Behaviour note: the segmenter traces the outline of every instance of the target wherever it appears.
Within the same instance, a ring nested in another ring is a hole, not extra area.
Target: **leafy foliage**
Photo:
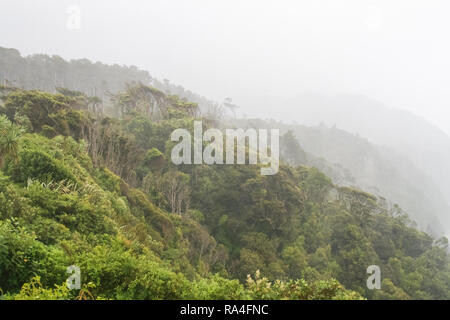
[[[124,111],[121,118],[112,118],[89,111],[89,99],[71,91],[60,90],[61,94],[13,90],[5,98],[4,116],[0,118],[0,130],[22,131],[16,115],[26,115],[30,121],[29,133],[16,135],[0,172],[0,287],[6,299],[334,299],[450,299],[450,273],[446,239],[436,239],[414,228],[412,222],[395,207],[388,210],[376,196],[356,189],[334,185],[328,177],[314,167],[281,165],[277,176],[261,176],[257,165],[239,166],[175,166],[170,163],[170,133],[176,127],[190,127],[196,114],[194,105],[141,84],[136,88],[130,87],[115,98]],[[70,265],[80,266],[83,286],[79,292],[68,291],[63,285],[67,277],[66,268]],[[382,290],[371,291],[366,288],[366,267],[375,264],[382,268]],[[156,100],[164,112],[154,113]]]

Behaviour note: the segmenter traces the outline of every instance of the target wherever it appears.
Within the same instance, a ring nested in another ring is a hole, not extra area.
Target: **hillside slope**
[[[387,147],[402,157],[407,159],[416,167],[432,180],[433,184],[439,189],[440,197],[445,199],[447,208],[450,204],[450,148],[450,137],[444,132],[421,117],[405,110],[398,109],[387,106],[380,102],[361,95],[305,93],[290,99],[278,99],[262,98],[258,101],[248,105],[252,107],[257,107],[263,113],[270,114],[270,110],[277,109],[280,114],[288,114],[290,118],[278,119],[288,121],[295,120],[303,125],[316,126],[321,123],[329,127],[336,127],[352,134],[356,134],[374,144]],[[438,208],[437,217],[441,222],[446,233],[450,233],[450,212],[444,209],[437,203],[432,206]],[[428,183],[424,186],[416,185],[422,193],[427,193]],[[426,195],[431,199],[436,193],[433,187],[431,194]]]
[[[450,299],[450,274],[446,238],[436,239],[414,228],[398,207],[387,209],[377,197],[353,188],[336,186],[323,173],[312,167],[282,165],[277,176],[261,176],[257,165],[238,166],[173,165],[170,160],[170,133],[176,128],[192,128],[193,120],[199,116],[195,104],[140,84],[117,94],[113,100],[121,118],[109,118],[93,107],[92,98],[66,89],[65,95],[3,87],[1,131],[9,138],[0,140],[2,162],[0,184],[0,276],[0,287],[6,298],[69,297],[86,297],[88,291],[95,297],[139,299],[224,298],[317,299],[324,298],[345,299],[366,298],[423,299]],[[51,288],[65,281],[65,267],[77,264],[82,270],[84,287],[80,292],[68,293],[63,287]],[[367,266],[377,264],[383,272],[382,290],[373,291],[366,288]],[[269,287],[266,282],[283,279]],[[36,282],[39,275],[42,288]],[[256,274],[256,282],[249,275]],[[269,279],[260,279],[260,273]]]

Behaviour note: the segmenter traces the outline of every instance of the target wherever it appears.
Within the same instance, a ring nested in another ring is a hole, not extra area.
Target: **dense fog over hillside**
[[[110,0],[17,0],[0,2],[0,300],[51,299],[58,300],[85,299],[179,300],[450,299],[450,94],[450,46],[447,37],[450,3],[443,0],[256,1]]]
[[[413,114],[405,110],[401,110],[390,107],[376,100],[360,95],[330,95],[315,93],[301,94],[293,99],[260,99],[257,104],[263,111],[277,108],[277,113],[274,117],[287,123],[296,122],[312,126],[321,124],[331,127],[335,127],[360,136],[375,144],[388,147],[406,158],[422,171],[426,173],[439,188],[441,199],[450,204],[450,138],[447,134],[424,118]],[[440,215],[445,221],[449,221],[450,213],[448,209],[440,208]],[[305,145],[309,145],[313,140],[306,141],[304,137],[301,142]],[[430,189],[417,183],[417,188]],[[340,155],[349,155],[343,148]],[[274,113],[266,112],[266,118],[270,117]],[[386,156],[393,152],[385,151]],[[349,153],[353,156],[357,155]]]
[[[450,141],[446,134],[420,117],[406,111],[390,108],[375,100],[359,95],[335,95],[303,94],[294,99],[262,100],[258,104],[261,117],[265,116],[264,110],[277,110],[276,115],[272,112],[265,115],[281,119],[279,123],[268,123],[231,121],[235,125],[244,124],[248,127],[271,127],[294,131],[301,147],[313,155],[325,159],[329,166],[337,164],[351,173],[351,180],[339,179],[335,180],[336,184],[356,186],[386,198],[393,204],[399,204],[418,223],[421,229],[439,235],[450,233],[449,201],[447,196],[450,192]],[[140,82],[152,85],[168,93],[177,94],[198,104],[205,115],[217,108],[223,108],[222,116],[230,116],[235,119],[241,108],[226,111],[225,106],[207,99],[180,86],[154,78],[146,71],[133,67],[109,66],[98,62],[94,63],[86,59],[73,60],[69,62],[57,56],[35,55],[23,58],[18,50],[0,48],[0,79],[5,84],[13,84],[26,89],[37,89],[56,92],[58,88],[69,88],[100,97],[106,105],[111,104],[109,98],[111,94],[125,89],[127,83]],[[310,162],[297,159],[293,164],[306,164],[318,167],[334,178],[337,172],[329,172],[317,162]],[[292,121],[319,128],[304,132],[305,127],[291,125]],[[289,113],[290,117],[282,116]]]
[[[96,61],[140,66],[161,79],[165,78],[218,101],[230,96],[240,105],[253,111],[260,97],[291,98],[305,92],[363,94],[383,102],[392,107],[410,110],[425,117],[450,134],[448,99],[450,65],[447,58],[450,53],[450,46],[445,40],[450,23],[446,16],[450,5],[446,0],[421,1],[417,0],[387,1],[360,0],[342,1],[325,0],[313,1],[227,1],[213,2],[205,0],[185,1],[109,1],[105,0],[87,1],[17,0],[0,3],[0,29],[15,31],[2,33],[1,46],[19,48],[24,54],[41,53],[57,54],[65,58],[87,58]],[[71,30],[66,27],[69,5],[77,5],[81,12],[80,30]]]

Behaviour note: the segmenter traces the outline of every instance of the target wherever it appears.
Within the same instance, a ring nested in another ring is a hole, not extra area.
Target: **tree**
[[[180,214],[189,211],[189,201],[190,195],[189,182],[190,178],[187,174],[174,170],[170,170],[163,174],[153,174],[150,172],[144,179],[144,189],[146,189],[147,193],[152,194],[158,202],[158,199],[167,204],[167,208],[172,213],[176,213]]]
[[[234,117],[235,119],[236,117],[236,111],[239,107],[239,106],[233,103],[232,98],[226,97],[223,103],[223,105],[233,113]]]
[[[306,153],[302,148],[299,143],[292,130],[288,130],[281,138],[281,145],[280,143],[282,157],[283,157],[285,161],[292,165],[304,164],[307,163],[307,157]]]
[[[0,117],[0,167],[2,167],[5,159],[9,157],[14,161],[16,161],[18,157],[18,152],[19,144],[18,142],[24,130],[20,127],[11,123],[6,116],[2,115]]]

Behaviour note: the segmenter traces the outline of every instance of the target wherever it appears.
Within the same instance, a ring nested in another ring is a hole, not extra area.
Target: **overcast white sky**
[[[408,109],[422,115],[450,134],[450,37],[450,1],[424,0],[420,1],[406,0],[375,1],[363,0],[299,0],[295,1],[203,0],[122,0],[0,0],[0,46],[17,48],[24,54],[39,53],[56,54],[66,58],[87,58],[108,63],[131,64],[148,70],[152,75],[161,79],[166,78],[187,88],[218,101],[230,96],[245,109],[262,96],[281,97],[293,97],[303,92],[346,93],[364,94],[393,106]],[[69,5],[78,5],[81,10],[81,30],[69,30],[66,25],[68,16],[66,10]],[[258,110],[244,110],[250,115]]]

